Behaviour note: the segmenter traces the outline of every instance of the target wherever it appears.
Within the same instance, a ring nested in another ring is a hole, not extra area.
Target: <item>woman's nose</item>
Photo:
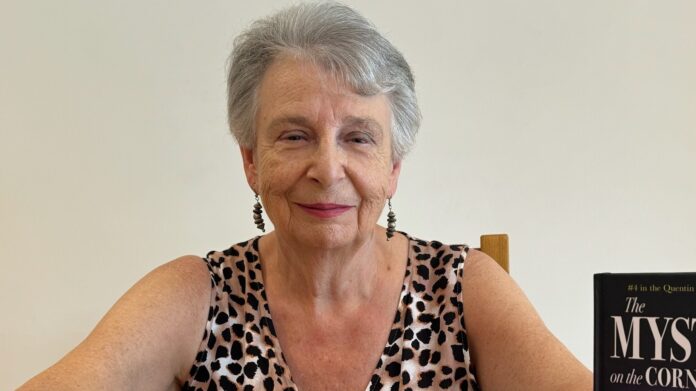
[[[308,177],[326,187],[328,187],[345,178],[345,170],[346,158],[345,154],[335,140],[321,140],[318,144],[311,158],[310,166],[307,172]]]

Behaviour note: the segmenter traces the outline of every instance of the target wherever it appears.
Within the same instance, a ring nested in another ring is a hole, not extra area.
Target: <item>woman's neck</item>
[[[263,237],[260,242],[260,253],[266,291],[272,291],[275,298],[280,297],[295,308],[299,307],[316,314],[347,311],[357,308],[374,299],[376,291],[393,278],[402,278],[407,254],[407,239],[402,235],[397,235],[388,242],[384,239],[383,229],[378,228],[368,237],[358,242],[339,248],[326,249],[307,247],[282,238],[274,232]]]

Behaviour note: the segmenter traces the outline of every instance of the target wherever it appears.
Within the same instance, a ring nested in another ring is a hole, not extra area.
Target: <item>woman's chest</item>
[[[294,382],[300,390],[316,390],[337,389],[361,391],[366,389],[380,361],[392,327],[392,317],[377,318],[373,316],[365,318],[363,322],[356,320],[341,325],[323,328],[320,324],[309,325],[300,321],[284,322],[275,327],[282,350],[282,354]]]

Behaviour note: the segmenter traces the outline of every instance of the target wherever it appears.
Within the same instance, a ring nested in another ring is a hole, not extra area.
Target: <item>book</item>
[[[642,273],[624,274],[603,273],[594,275],[594,391],[696,390],[696,273]]]

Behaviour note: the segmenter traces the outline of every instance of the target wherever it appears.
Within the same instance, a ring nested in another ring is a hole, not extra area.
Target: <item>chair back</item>
[[[488,255],[496,261],[505,271],[509,273],[509,257],[508,234],[487,234],[485,235],[481,235],[480,240],[480,250]]]

